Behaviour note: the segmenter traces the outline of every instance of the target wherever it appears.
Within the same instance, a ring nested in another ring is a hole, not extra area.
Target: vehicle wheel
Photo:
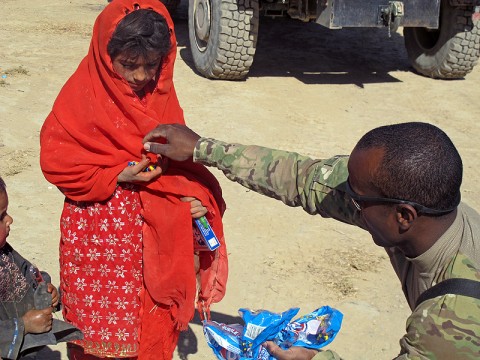
[[[189,21],[188,26],[191,51],[196,69],[205,77],[213,79],[240,80],[246,77],[253,62],[257,42],[259,18],[258,0],[189,0]]]
[[[449,0],[442,0],[440,12],[439,29],[430,29],[414,27],[404,27],[404,39],[408,56],[415,70],[422,74],[433,78],[452,79],[462,78],[472,70],[478,61],[480,53],[480,21],[472,22],[473,7],[469,6],[457,7],[450,5]]]
[[[181,1],[182,0],[161,0],[161,1],[165,6],[171,15],[175,14],[176,11]]]

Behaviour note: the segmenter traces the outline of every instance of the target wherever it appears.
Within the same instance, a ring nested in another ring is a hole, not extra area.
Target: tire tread
[[[258,31],[258,18],[259,14],[258,5],[258,0],[217,0],[216,5],[220,6],[220,11],[218,43],[214,45],[213,53],[203,54],[204,60],[207,64],[204,68],[198,70],[205,76],[212,79],[233,80],[242,80],[247,76],[253,61],[256,48]]]

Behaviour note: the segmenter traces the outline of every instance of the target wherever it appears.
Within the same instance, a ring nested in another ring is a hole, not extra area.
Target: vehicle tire
[[[240,80],[246,77],[253,62],[258,37],[259,11],[258,0],[189,0],[188,17],[189,38],[191,51],[196,69],[205,77],[213,79]]]
[[[472,22],[473,6],[452,6],[448,0],[442,0],[440,12],[439,29],[430,29],[415,27],[404,27],[404,40],[409,59],[415,70],[421,74],[434,78],[450,79],[462,78],[471,71],[477,63],[480,55],[480,21]]]

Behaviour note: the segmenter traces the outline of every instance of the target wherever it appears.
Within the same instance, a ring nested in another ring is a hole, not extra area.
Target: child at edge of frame
[[[8,213],[8,196],[4,180],[0,176],[0,359],[5,360],[30,359],[36,359],[37,353],[47,345],[54,345],[58,342],[82,338],[83,334],[76,328],[58,319],[53,319],[53,312],[59,307],[59,295],[56,287],[52,284],[49,274],[40,270],[20,255],[7,241],[13,219]]]

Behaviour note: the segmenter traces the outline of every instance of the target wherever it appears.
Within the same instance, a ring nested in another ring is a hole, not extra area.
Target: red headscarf
[[[172,20],[163,4],[158,0],[114,0],[102,11],[95,23],[89,52],[77,69],[61,90],[41,130],[41,168],[47,180],[55,185],[71,200],[92,202],[106,200],[114,193],[118,175],[127,165],[129,161],[140,159],[143,148],[142,142],[143,136],[157,125],[163,123],[184,123],[183,112],[178,102],[173,83],[173,71],[176,54],[176,41]],[[227,258],[221,217],[225,208],[218,182],[206,168],[193,162],[171,163],[167,173],[141,190],[142,212],[145,221],[143,231],[144,253],[144,281],[147,289],[155,301],[170,307],[178,327],[184,329],[193,316],[196,287],[193,255],[192,222],[189,203],[183,203],[178,199],[183,196],[194,196],[210,209],[207,216],[222,245],[214,252],[201,252],[201,284],[200,301],[208,308],[211,302],[217,302],[224,296],[227,277]],[[107,52],[107,45],[117,25],[129,12],[134,11],[139,4],[141,9],[151,9],[161,14],[168,22],[172,47],[163,63],[162,69],[155,88],[147,98],[146,105],[139,100],[126,81],[114,71],[110,57]]]

